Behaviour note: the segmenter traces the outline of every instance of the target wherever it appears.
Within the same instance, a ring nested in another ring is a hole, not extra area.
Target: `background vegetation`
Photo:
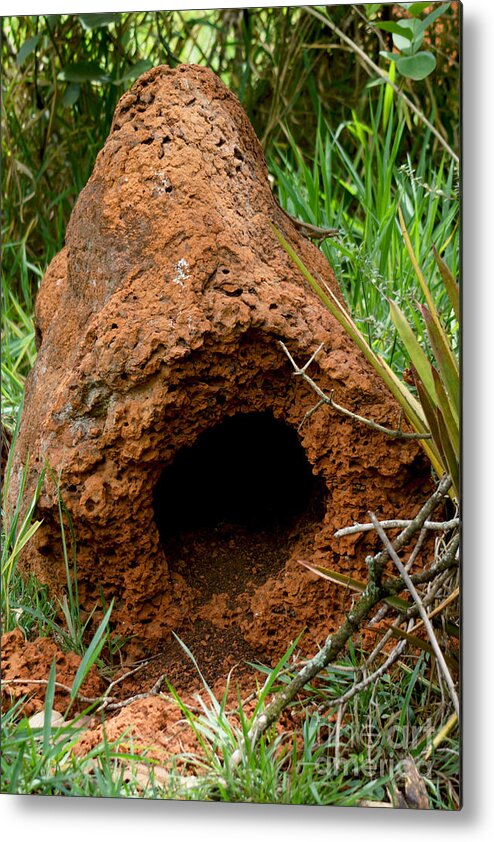
[[[459,4],[370,4],[366,5],[12,17],[2,19],[2,423],[13,434],[26,376],[35,359],[32,316],[35,293],[48,262],[61,247],[70,212],[106,138],[118,98],[145,69],[157,64],[199,63],[211,67],[239,97],[263,145],[275,191],[284,207],[293,215],[319,225],[339,228],[342,236],[321,246],[342,284],[351,315],[369,343],[401,378],[410,358],[392,320],[387,297],[401,308],[430,359],[434,359],[424,322],[414,302],[425,300],[399,224],[399,205],[416,259],[425,277],[454,353],[459,353],[459,321],[432,250],[433,244],[455,278],[459,272]],[[186,797],[352,804],[363,798],[382,801],[392,782],[391,751],[386,745],[379,710],[400,710],[400,723],[427,722],[437,736],[453,715],[435,671],[434,657],[423,652],[402,658],[390,682],[386,674],[375,688],[355,698],[354,723],[337,732],[345,759],[363,764],[371,749],[358,741],[363,728],[383,736],[372,741],[373,751],[386,758],[382,776],[350,786],[348,774],[327,775],[327,751],[334,751],[336,737],[320,713],[325,704],[308,707],[302,754],[295,756],[263,743],[263,780],[258,779],[259,755],[252,755],[239,773],[228,780],[214,775]],[[63,740],[52,743],[47,729],[34,734],[17,708],[8,712],[4,727],[12,740],[4,754],[5,776],[11,791],[141,793],[137,784],[125,784],[113,757],[116,748],[105,746],[99,754],[99,777],[88,779],[80,765],[68,774]],[[2,560],[2,608],[4,631],[20,623],[26,635],[53,633],[57,609],[36,582],[24,582],[14,570],[18,555],[35,526],[33,505],[27,522],[14,521]],[[459,803],[457,730],[451,726],[438,744],[426,783],[431,806],[454,808]],[[57,611],[67,646],[73,636],[81,652],[83,632],[74,602],[68,613]],[[232,739],[214,708],[207,715],[209,741],[222,740],[224,754]],[[327,672],[327,685],[342,684],[344,672]],[[424,746],[403,745],[400,750],[419,756]],[[76,725],[65,726],[69,746]],[[358,656],[348,649],[346,667]],[[457,583],[448,583],[450,596]]]

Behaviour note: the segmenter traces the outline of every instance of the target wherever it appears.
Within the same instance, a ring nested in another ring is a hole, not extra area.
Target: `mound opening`
[[[235,414],[199,436],[194,444],[179,451],[171,464],[165,468],[154,490],[154,514],[176,597],[185,610],[177,628],[181,638],[192,651],[199,654],[205,675],[211,680],[227,661],[239,662],[264,658],[277,632],[278,618],[268,621],[266,629],[252,637],[256,614],[260,609],[255,596],[268,579],[277,577],[290,557],[298,540],[319,529],[326,510],[326,488],[322,479],[315,476],[295,430],[268,412]],[[282,613],[294,616],[293,600],[287,596]]]
[[[179,451],[172,463],[164,469],[154,490],[153,501],[156,522],[163,545],[177,533],[228,526],[254,532],[290,527],[302,515],[309,510],[317,509],[323,495],[322,483],[315,476],[295,430],[282,421],[276,420],[270,412],[257,413],[241,413],[227,418],[198,437],[194,444]]]

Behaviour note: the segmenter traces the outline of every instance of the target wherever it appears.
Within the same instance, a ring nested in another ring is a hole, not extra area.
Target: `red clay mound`
[[[365,517],[369,508],[388,518],[413,514],[429,490],[429,472],[417,445],[388,439],[324,406],[300,424],[317,399],[312,390],[294,374],[278,340],[283,340],[297,361],[304,362],[323,341],[325,346],[310,369],[315,381],[347,408],[389,426],[397,426],[400,411],[355,346],[315,296],[279,244],[269,224],[274,223],[313,272],[339,296],[336,281],[322,252],[301,236],[273,199],[261,147],[238,101],[208,69],[184,65],[174,70],[160,66],[146,73],[119,102],[109,136],[73,212],[62,252],[53,260],[43,280],[35,310],[40,352],[27,386],[21,430],[15,453],[15,476],[30,453],[29,491],[33,489],[46,458],[60,481],[61,496],[75,524],[80,598],[85,609],[91,610],[103,589],[106,599],[115,598],[113,620],[119,630],[151,650],[158,641],[167,646],[173,630],[224,674],[238,659],[278,657],[305,625],[309,649],[339,622],[350,597],[306,572],[297,559],[312,560],[365,579],[365,557],[374,540],[368,536],[334,540],[334,530]],[[56,591],[63,589],[65,575],[59,537],[57,498],[52,482],[46,482],[37,514],[44,522],[25,554],[23,563]],[[167,650],[171,661],[185,657],[174,641]]]

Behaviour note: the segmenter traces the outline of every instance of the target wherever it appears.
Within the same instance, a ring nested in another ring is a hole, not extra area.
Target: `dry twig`
[[[402,638],[387,658],[385,662],[372,673],[366,676],[360,681],[356,683],[347,691],[341,696],[336,699],[332,700],[332,704],[340,706],[346,703],[358,693],[370,684],[374,683],[381,676],[398,660],[406,646],[408,641]],[[413,621],[409,626],[408,633],[413,627]]]
[[[118,701],[116,697],[109,695],[110,688],[138,670],[134,669],[123,676],[116,680],[110,685],[102,696],[90,697],[84,695],[79,692],[75,696],[78,700],[87,704],[98,704],[93,713],[95,714],[103,710],[110,711],[114,711],[130,705],[135,701],[153,696],[158,695],[165,676],[161,675],[149,692],[137,694],[124,700]],[[0,683],[2,686],[7,685],[22,685],[27,686],[31,685],[44,686],[48,685],[48,679],[37,679],[28,678],[24,679],[3,679]],[[73,691],[71,687],[55,680],[54,687],[70,694]]]
[[[12,685],[22,685],[27,686],[31,685],[40,686],[48,686],[48,679],[37,679],[27,678],[25,679],[2,679],[0,683],[1,686]],[[102,697],[88,697],[80,693],[76,693],[76,698],[80,701],[91,704],[101,701]],[[55,680],[54,684],[55,688],[61,690],[70,694],[72,692],[72,688]]]
[[[437,661],[444,678],[450,694],[456,714],[459,720],[460,712],[459,701],[453,681],[445,660],[441,649],[437,641],[432,625],[418,593],[410,576],[384,531],[373,513],[368,513],[371,519],[377,532],[390,556],[400,573],[401,577],[417,606],[418,611],[426,629],[432,647],[436,656]]]
[[[299,427],[323,404],[327,405],[336,411],[376,431],[384,434],[390,437],[401,439],[424,439],[431,438],[431,433],[409,433],[398,430],[392,430],[372,420],[353,412],[338,404],[332,399],[332,391],[329,396],[323,391],[307,373],[307,370],[324,346],[324,342],[319,346],[302,368],[299,367],[285,345],[280,339],[279,343],[292,365],[295,376],[301,376],[311,387],[319,397],[319,402],[310,410],[305,415]]]
[[[421,531],[425,522],[443,499],[452,483],[450,476],[444,476],[440,482],[437,489],[426,502],[417,515],[395,540],[392,545],[386,537],[387,544],[382,551],[373,557],[368,557],[369,579],[367,586],[347,615],[344,622],[333,636],[328,636],[322,648],[294,677],[276,696],[267,706],[264,712],[255,717],[246,739],[241,741],[239,748],[234,752],[230,760],[230,769],[233,770],[241,763],[247,740],[252,748],[261,735],[276,721],[283,710],[310,681],[323,669],[334,660],[352,635],[359,630],[374,608],[383,600],[400,592],[404,587],[404,580],[400,578],[382,579],[383,566],[389,556],[390,546],[394,552],[408,543],[414,534]],[[410,576],[405,572],[407,579],[413,585],[424,584],[433,580],[445,570],[457,564],[456,557],[458,543],[454,537],[448,547],[430,567]]]
[[[454,518],[450,520],[442,522],[430,521],[426,521],[423,526],[424,530],[447,532],[459,527],[459,518]],[[338,538],[364,532],[372,531],[376,528],[373,523],[354,523],[352,526],[341,529],[334,533],[334,537]],[[407,527],[413,521],[402,519],[379,521],[381,528],[386,529],[401,529]]]

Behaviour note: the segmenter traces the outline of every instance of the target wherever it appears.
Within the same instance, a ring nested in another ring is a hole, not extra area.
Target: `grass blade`
[[[429,396],[429,400],[435,404],[437,402],[430,362],[420,345],[404,314],[395,302],[388,298],[391,313],[391,317],[415,370]]]
[[[440,378],[436,370],[433,368],[434,383],[438,399],[439,409],[441,410],[446,426],[449,440],[454,451],[459,457],[460,451],[460,440],[459,425],[453,416],[451,409],[451,405]]]
[[[432,350],[435,357],[443,385],[447,392],[450,400],[450,407],[456,421],[458,423],[459,415],[460,396],[459,385],[459,372],[458,367],[444,330],[441,325],[437,326],[436,320],[426,306],[422,305],[420,308],[425,322]]]
[[[45,698],[43,729],[43,753],[46,757],[49,751],[52,729],[52,714],[55,688],[56,672],[56,658],[54,658],[51,665],[47,686]]]
[[[455,314],[456,320],[460,323],[460,310],[459,287],[449,268],[439,254],[435,246],[432,246],[435,260],[448,295],[448,297]]]
[[[82,659],[73,681],[70,697],[72,702],[79,691],[81,686],[89,671],[99,656],[105,642],[105,634],[113,607],[113,599],[101,622],[87,650]]]
[[[451,442],[443,415],[439,408],[437,410],[437,420],[441,442],[443,449],[447,468],[453,482],[454,492],[458,500],[459,498],[460,481],[459,472],[459,454],[454,449]]]
[[[298,562],[310,571],[327,580],[345,587],[362,594],[366,588],[366,583],[351,577],[323,567],[318,566],[302,560]],[[410,603],[398,597],[392,596],[384,600],[389,606],[401,611],[407,611],[410,606]]]

